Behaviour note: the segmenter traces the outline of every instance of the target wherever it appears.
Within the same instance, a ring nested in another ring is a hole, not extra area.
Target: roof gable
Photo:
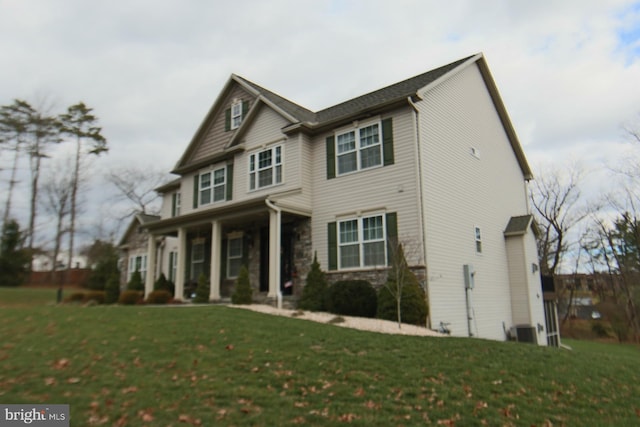
[[[131,238],[133,233],[138,230],[141,226],[152,222],[160,220],[160,216],[141,213],[139,213],[133,216],[126,230],[118,244],[118,247],[122,249],[126,247]]]
[[[267,105],[290,122],[282,131],[286,133],[303,127],[309,132],[319,132],[357,118],[364,114],[371,114],[406,102],[410,98],[418,99],[428,95],[429,90],[471,64],[477,64],[517,159],[526,181],[532,179],[533,175],[502,100],[483,56],[481,52],[394,84],[346,101],[316,112],[307,109],[275,93],[240,76],[232,74],[184,153],[174,169],[174,173],[183,173],[208,163],[220,161],[232,156],[239,147],[240,139],[261,103]],[[234,97],[250,98],[251,106],[240,127],[234,131],[221,134],[220,128],[224,123],[224,110]]]

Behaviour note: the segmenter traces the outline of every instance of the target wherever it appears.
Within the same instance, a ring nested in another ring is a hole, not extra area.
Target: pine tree
[[[210,288],[209,282],[206,276],[202,272],[198,279],[198,286],[197,284],[195,299],[194,297],[193,302],[198,303],[204,303],[209,302]]]
[[[320,265],[317,259],[317,253],[315,253],[313,262],[309,274],[307,275],[305,287],[303,288],[302,295],[298,303],[298,308],[303,310],[318,311],[322,311],[326,310],[326,304],[325,300],[328,286],[324,272],[320,269]]]
[[[243,265],[240,269],[236,282],[234,293],[232,295],[232,303],[235,304],[247,304],[247,305],[252,303],[252,295],[253,291],[250,284],[249,275],[247,268]]]

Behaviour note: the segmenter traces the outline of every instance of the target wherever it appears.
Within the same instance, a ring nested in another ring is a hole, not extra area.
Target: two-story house
[[[210,300],[228,298],[241,265],[247,265],[257,296],[274,299],[280,291],[299,296],[315,252],[330,281],[346,278],[364,278],[378,285],[386,279],[391,243],[396,241],[413,250],[405,250],[407,260],[428,292],[431,325],[448,322],[454,335],[504,340],[511,326],[524,324],[532,326],[538,343],[545,343],[545,321],[535,242],[528,205],[527,183],[533,176],[483,55],[477,54],[317,112],[313,112],[237,75],[232,74],[173,170],[180,178],[174,186],[163,190],[164,204],[161,219],[144,225],[149,234],[147,271],[155,271],[158,238],[165,236],[177,237],[176,272],[176,296],[182,296],[185,284],[203,273],[210,279]],[[152,289],[154,277],[147,273],[146,290]]]

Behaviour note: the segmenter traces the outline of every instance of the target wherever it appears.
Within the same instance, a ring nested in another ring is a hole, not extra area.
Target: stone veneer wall
[[[380,268],[382,269],[338,272],[325,272],[329,285],[339,281],[352,280],[364,280],[368,281],[377,289],[385,283],[387,279],[389,268]],[[419,282],[426,291],[426,268],[423,266],[413,266],[409,268],[416,276]]]

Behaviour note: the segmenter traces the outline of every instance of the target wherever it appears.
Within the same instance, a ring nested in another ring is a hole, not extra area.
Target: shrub
[[[65,298],[65,302],[76,303],[80,303],[85,301],[85,293],[83,292],[74,292],[67,297]]]
[[[252,295],[253,291],[250,284],[249,275],[247,268],[244,265],[240,268],[234,291],[232,295],[232,304],[252,304]]]
[[[143,296],[143,292],[134,290],[125,290],[119,295],[118,303],[124,305],[133,305],[137,304],[142,301]]]
[[[119,279],[117,275],[112,275],[108,280],[105,286],[105,304],[112,304],[117,303],[120,295],[120,283]]]
[[[167,280],[166,276],[162,272],[159,277],[154,284],[154,291],[163,290],[173,293],[172,286],[171,282]]]
[[[428,311],[425,297],[425,293],[418,283],[415,277],[415,276],[405,282],[404,287],[402,285],[400,306],[401,322],[421,326],[425,326]],[[389,281],[379,289],[378,296],[377,317],[386,320],[398,321],[397,304],[396,296],[398,291],[396,282]]]
[[[596,334],[597,336],[601,338],[605,338],[609,336],[609,333],[602,321],[597,320],[592,322],[591,327],[592,332]]]
[[[198,286],[197,284],[195,299],[194,297],[193,302],[198,303],[204,303],[209,302],[210,288],[209,282],[205,275],[201,273],[198,279]]]
[[[172,293],[167,290],[155,290],[150,293],[147,297],[146,302],[149,304],[166,304],[171,301],[173,297]]]
[[[127,289],[131,291],[144,291],[144,285],[142,281],[142,277],[139,271],[135,271],[132,275],[130,280],[127,285]]]
[[[106,298],[105,291],[93,290],[88,292],[85,295],[84,301],[85,303],[93,301],[98,304],[104,304]]]
[[[370,317],[375,317],[377,304],[376,292],[370,283],[364,280],[350,280],[346,281],[339,281],[328,287],[326,303],[328,310],[332,313],[351,316]]]
[[[302,295],[298,303],[298,308],[305,310],[316,311],[321,311],[326,310],[325,298],[327,291],[327,283],[324,272],[320,269],[320,265],[317,260],[317,254],[314,254],[314,259],[309,274],[307,275],[305,287],[303,288]]]

